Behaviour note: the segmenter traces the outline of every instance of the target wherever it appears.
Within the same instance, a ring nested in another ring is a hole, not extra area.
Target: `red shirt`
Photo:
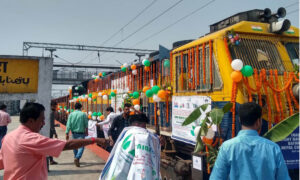
[[[62,151],[66,143],[67,142],[56,139],[51,139],[41,135],[38,133],[33,132],[28,128],[26,126],[20,125],[17,129],[7,134],[4,138],[2,146],[0,153],[0,169],[4,169],[4,180],[16,180],[20,179],[25,180],[46,180],[48,175],[46,160],[46,156],[51,156],[58,157]]]

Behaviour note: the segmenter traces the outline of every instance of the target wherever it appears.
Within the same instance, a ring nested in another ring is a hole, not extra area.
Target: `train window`
[[[244,65],[250,65],[254,68],[255,68],[259,70],[264,68],[264,69],[268,70],[273,69],[277,69],[279,73],[280,72],[284,72],[285,70],[285,66],[284,68],[283,63],[278,51],[274,43],[270,41],[266,40],[257,39],[243,38],[241,35],[241,40],[239,45],[233,45],[229,46],[230,51],[232,56],[232,59],[240,59],[243,61]]]
[[[297,43],[286,43],[285,46],[289,56],[293,64],[295,64],[299,65],[299,44]]]

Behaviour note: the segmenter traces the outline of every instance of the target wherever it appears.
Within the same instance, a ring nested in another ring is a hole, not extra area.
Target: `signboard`
[[[38,84],[39,60],[29,60],[7,59],[0,59],[0,93],[35,93],[37,92]]]
[[[124,93],[129,91],[128,83],[128,79],[131,83],[131,76],[129,75],[122,77],[114,79],[115,80],[111,80],[111,84],[113,88],[111,89],[117,89],[117,92],[120,93]]]
[[[278,144],[280,147],[286,164],[289,170],[290,169],[298,169],[299,167],[299,126],[296,130],[285,139],[282,141],[278,142]]]
[[[204,104],[211,104],[211,98],[207,96],[173,96],[172,99],[172,138],[183,142],[195,145],[196,141],[196,136],[195,138],[194,130],[196,126],[199,126],[201,119],[202,121],[205,117],[205,113],[202,113],[198,120],[186,126],[182,126],[182,124],[187,117],[192,113],[194,109]],[[210,111],[212,107],[208,106],[206,110],[206,112]]]

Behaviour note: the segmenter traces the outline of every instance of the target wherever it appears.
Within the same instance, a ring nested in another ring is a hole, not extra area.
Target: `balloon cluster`
[[[132,65],[131,66],[132,74],[135,75],[137,75],[136,65],[134,64]]]
[[[128,65],[129,64],[125,63],[121,66],[121,70],[122,72],[126,72],[128,67]]]
[[[151,64],[149,60],[148,59],[144,59],[142,62],[142,64],[146,67],[143,69],[147,72],[150,71],[150,64]]]
[[[241,40],[239,37],[240,36],[233,31],[232,31],[228,33],[228,38],[231,44],[235,45],[239,45]]]
[[[231,73],[231,77],[234,82],[240,82],[242,80],[242,76],[248,77],[253,75],[253,68],[249,65],[245,65],[244,67],[242,60],[238,59],[236,59],[231,62],[231,66],[234,71]]]

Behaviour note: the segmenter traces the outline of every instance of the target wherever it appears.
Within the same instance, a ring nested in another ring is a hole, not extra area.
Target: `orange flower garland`
[[[191,70],[190,65],[191,65],[190,61],[191,59],[189,58],[191,58],[190,54],[190,50],[188,50],[188,57],[187,61],[188,65],[188,71],[187,69],[188,73],[188,85],[189,89],[191,89],[191,85],[190,80],[191,77],[190,68]]]
[[[209,44],[209,51],[210,55],[209,53],[210,68],[210,83],[212,86],[213,82],[213,78],[212,69],[213,71],[212,66],[212,62],[213,64],[212,57],[212,42],[210,39]]]
[[[203,84],[206,84],[206,76],[205,61],[205,43],[203,43],[202,48],[202,61],[203,75]]]
[[[197,70],[197,86],[201,85],[200,84],[200,69],[199,60],[200,62],[199,55],[199,47],[197,44],[196,51],[196,56]]]
[[[181,89],[182,91],[184,87],[183,84],[183,52],[181,52],[181,72],[180,76],[181,80]]]
[[[289,107],[289,115],[291,116],[293,114],[293,110],[292,106],[291,99],[289,92],[289,88],[288,87],[285,91],[285,92],[287,99]],[[284,72],[284,80],[286,83],[287,79],[288,81],[287,72]]]
[[[278,102],[279,100],[280,115],[280,120],[283,120],[284,118],[284,116],[282,104],[280,93],[281,92],[277,92],[276,94],[277,96]],[[275,78],[276,88],[279,88],[279,86],[278,73],[277,69],[274,70]]]
[[[237,87],[237,83],[235,82],[233,82],[232,87],[232,91],[231,102],[233,105],[231,110],[232,112],[232,138],[235,137],[235,111],[236,103]]]
[[[192,88],[194,91],[195,87],[195,65],[194,52],[194,48],[192,48],[192,71],[193,75],[192,80]]]

